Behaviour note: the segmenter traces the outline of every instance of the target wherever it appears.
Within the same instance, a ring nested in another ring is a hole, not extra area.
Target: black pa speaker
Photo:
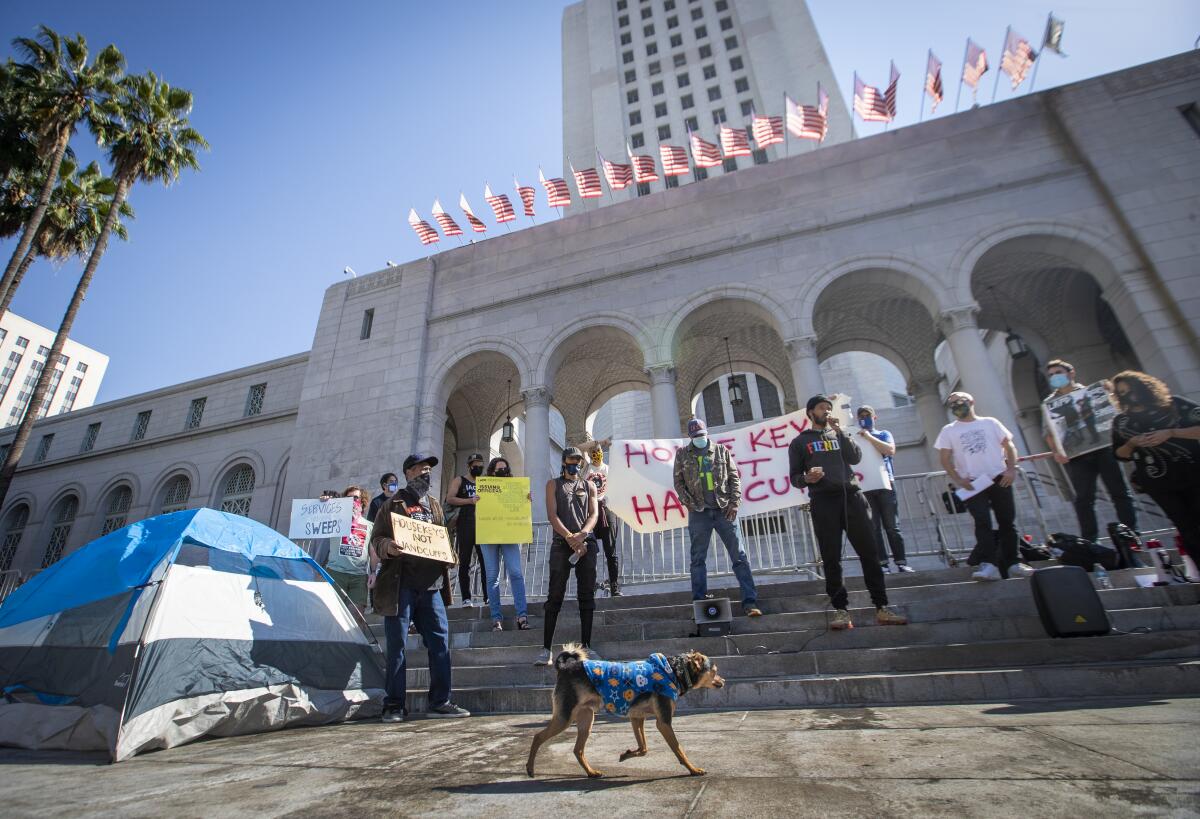
[[[727,598],[713,598],[693,601],[694,620],[697,626],[697,636],[706,637],[730,634],[732,617],[730,602]]]

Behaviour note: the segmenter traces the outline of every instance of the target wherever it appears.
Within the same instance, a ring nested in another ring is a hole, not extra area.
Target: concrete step
[[[809,676],[732,679],[722,689],[694,692],[680,699],[679,710],[685,711],[771,707],[815,707],[990,702],[1036,699],[1135,696],[1190,696],[1200,689],[1200,660],[1149,660],[1114,663],[1069,664],[928,671],[908,673],[826,674]],[[475,713],[536,713],[548,716],[551,686],[455,687],[453,701]],[[413,713],[426,710],[427,696],[423,690],[409,691],[408,706]],[[1109,644],[1113,637],[1089,639]]]

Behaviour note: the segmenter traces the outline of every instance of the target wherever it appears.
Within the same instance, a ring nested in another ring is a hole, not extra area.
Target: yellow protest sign
[[[391,520],[393,528],[393,538],[402,553],[453,564],[458,562],[450,545],[446,528],[441,526],[417,520],[391,512]]]
[[[529,499],[530,485],[529,478],[485,477],[477,478],[476,485],[479,501],[475,507],[476,523],[476,542],[482,544],[532,543],[532,521],[531,504]]]

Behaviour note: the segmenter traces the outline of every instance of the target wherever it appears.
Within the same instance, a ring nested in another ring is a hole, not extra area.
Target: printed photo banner
[[[1070,458],[1111,446],[1111,427],[1116,415],[1116,409],[1112,402],[1107,383],[1102,381],[1078,388],[1062,396],[1053,395],[1042,401],[1046,425],[1065,453]]]
[[[676,450],[689,444],[688,439],[614,440],[609,453],[610,468],[607,506],[636,532],[655,533],[686,526],[688,512],[674,491],[673,468]],[[729,448],[741,475],[742,499],[739,515],[743,517],[807,503],[807,492],[790,486],[788,449],[792,440],[810,425],[804,411],[799,411],[735,430],[721,432],[711,435],[712,440]],[[863,490],[886,488],[886,476],[881,457],[869,444],[856,436],[855,440],[863,451],[863,459],[855,469]],[[853,436],[858,428],[843,424],[843,430]]]

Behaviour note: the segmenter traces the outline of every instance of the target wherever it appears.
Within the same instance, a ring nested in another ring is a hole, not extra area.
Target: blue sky
[[[561,0],[505,2],[228,2],[182,3],[111,0],[107,3],[4,0],[2,57],[12,55],[8,41],[44,23],[63,33],[83,33],[95,50],[111,41],[121,47],[133,72],[150,69],[196,95],[192,122],[212,144],[199,173],[188,173],[172,189],[135,187],[130,199],[138,214],[128,243],[110,243],[72,336],[112,357],[98,400],[111,399],[309,349],[324,289],[341,278],[347,264],[362,274],[427,254],[404,221],[410,206],[426,215],[435,196],[456,216],[460,189],[489,223],[482,185],[510,192],[513,172],[532,183],[539,167],[561,168]],[[1034,2],[810,0],[809,4],[845,98],[855,69],[870,83],[885,84],[891,57],[901,72],[898,127],[915,122],[927,47],[943,59],[947,99],[939,115],[950,112],[966,36],[985,46],[995,67],[1006,25],[1039,42],[1048,7]],[[1065,60],[1048,54],[1036,79],[1040,90],[1189,50],[1200,33],[1200,4],[1194,0],[1055,0],[1054,14],[1066,20]],[[72,261],[58,267],[40,261],[32,267],[14,302],[14,312],[56,329],[83,262]],[[85,161],[98,155],[85,131],[71,143]],[[991,99],[992,73],[982,83],[980,101]],[[858,124],[860,134],[875,133],[882,126]],[[15,240],[0,242],[5,261]],[[1002,82],[998,102],[1009,95]]]

